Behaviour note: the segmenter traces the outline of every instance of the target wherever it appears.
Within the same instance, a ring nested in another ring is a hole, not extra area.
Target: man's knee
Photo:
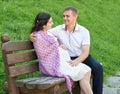
[[[101,63],[100,62],[98,67],[99,71],[103,72],[103,67]]]
[[[99,63],[97,63],[92,70],[93,75],[94,73],[98,74],[100,74],[98,73],[103,74],[103,68],[101,64]]]

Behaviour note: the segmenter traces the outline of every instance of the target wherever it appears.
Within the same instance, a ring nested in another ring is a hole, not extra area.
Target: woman
[[[81,89],[80,94],[93,94],[93,93],[91,89],[90,83],[91,69],[89,67],[82,63],[80,63],[76,66],[74,66],[74,67],[69,64],[70,58],[69,54],[68,53],[66,48],[62,45],[59,46],[59,44],[57,40],[51,33],[47,32],[47,30],[51,29],[52,25],[53,24],[51,15],[47,13],[41,12],[43,13],[40,13],[36,16],[34,24],[32,28],[31,33],[35,32],[36,41],[34,42],[33,43],[35,49],[39,62],[39,68],[42,73],[48,75],[56,76],[61,77],[65,77],[67,82],[67,86],[70,93],[71,94],[72,94],[72,85],[71,78],[74,81],[79,81],[80,87]]]

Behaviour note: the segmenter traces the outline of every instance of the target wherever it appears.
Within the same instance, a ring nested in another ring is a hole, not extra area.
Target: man
[[[78,13],[76,8],[72,7],[67,7],[64,9],[63,16],[64,24],[57,26],[54,28],[49,30],[49,32],[50,32],[55,36],[56,36],[61,46],[66,47],[69,53],[72,60],[73,61],[70,61],[71,66],[76,66],[80,63],[83,63],[87,65],[92,69],[93,81],[93,94],[102,94],[103,82],[103,69],[101,65],[102,64],[99,64],[96,60],[91,57],[91,55],[89,55],[90,43],[90,38],[89,31],[84,27],[78,24],[77,24],[76,20],[77,20]],[[31,38],[34,37],[33,33],[32,35],[31,33]]]

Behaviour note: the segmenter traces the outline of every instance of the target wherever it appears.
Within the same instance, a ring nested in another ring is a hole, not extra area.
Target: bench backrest
[[[3,57],[5,68],[7,75],[9,75],[11,77],[15,77],[22,74],[33,72],[38,70],[38,62],[36,61],[37,59],[37,57],[34,50],[32,43],[29,41],[21,41],[11,42],[9,41],[2,44],[2,49]]]

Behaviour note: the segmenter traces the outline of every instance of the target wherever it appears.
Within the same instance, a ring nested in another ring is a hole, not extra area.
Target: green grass
[[[0,35],[5,34],[9,34],[12,41],[19,40],[28,40],[29,38],[30,30],[33,23],[33,21],[38,12],[42,11],[51,13],[54,22],[54,26],[58,25],[63,23],[62,18],[62,14],[64,7],[69,6],[74,6],[78,8],[79,12],[78,23],[84,26],[89,29],[91,37],[91,47],[90,52],[94,58],[95,58],[100,62],[103,64],[104,72],[104,78],[106,79],[109,75],[113,75],[118,71],[120,66],[119,67],[120,58],[119,60],[120,53],[119,49],[120,47],[120,43],[119,45],[120,40],[119,35],[120,37],[120,28],[119,30],[120,24],[119,20],[120,18],[120,14],[119,16],[120,10],[120,0],[93,0],[95,1],[89,0],[40,0],[27,0],[29,1],[23,0],[0,0]],[[4,81],[5,83],[6,78],[3,64],[1,50],[0,52],[0,94],[5,94],[5,93],[2,88]],[[1,42],[0,40],[0,44],[1,46]]]

